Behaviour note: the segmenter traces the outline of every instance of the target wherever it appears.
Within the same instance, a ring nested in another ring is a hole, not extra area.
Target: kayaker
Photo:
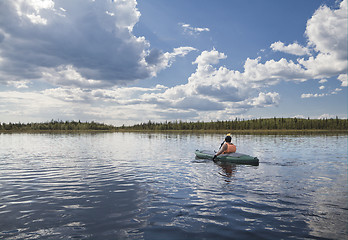
[[[214,161],[216,161],[217,156],[220,156],[218,155],[228,153],[232,153],[236,152],[236,146],[232,143],[231,142],[232,138],[229,134],[225,137],[225,141],[219,151],[214,155],[213,160]]]

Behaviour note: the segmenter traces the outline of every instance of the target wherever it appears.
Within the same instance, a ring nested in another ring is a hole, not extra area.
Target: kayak
[[[220,161],[222,161],[240,164],[244,164],[257,165],[259,164],[259,159],[256,157],[252,157],[252,156],[240,153],[230,153],[226,154],[222,154],[218,156],[217,157],[216,159]],[[204,150],[196,150],[196,152],[195,153],[197,158],[208,159],[212,159],[216,153],[214,151]]]

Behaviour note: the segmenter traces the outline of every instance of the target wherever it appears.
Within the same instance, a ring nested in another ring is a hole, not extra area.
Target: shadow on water
[[[214,163],[215,165],[219,166],[219,170],[218,174],[224,177],[226,177],[226,179],[230,179],[234,177],[235,173],[236,173],[238,164],[226,162],[222,162],[218,161]],[[207,159],[202,159],[195,157],[194,161],[193,159],[192,162],[193,163],[211,163],[214,161]]]
[[[226,163],[218,162],[217,164],[221,169],[222,171],[219,172],[220,175],[224,177],[226,177],[225,180],[226,181],[230,181],[227,179],[232,179],[234,177],[237,170],[237,168],[236,164],[230,163]]]

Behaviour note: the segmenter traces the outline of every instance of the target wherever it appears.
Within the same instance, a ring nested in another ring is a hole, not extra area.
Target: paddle
[[[218,152],[226,141],[224,140],[221,144],[218,150]],[[231,133],[229,133],[225,136],[231,136]]]
[[[225,139],[221,144],[218,150],[219,151],[225,142]]]

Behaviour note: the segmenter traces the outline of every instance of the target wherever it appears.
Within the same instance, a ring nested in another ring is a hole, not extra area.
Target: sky
[[[186,121],[207,121],[280,117],[327,118],[347,118],[347,0],[291,0],[286,1],[272,0],[263,1],[257,0],[175,0],[17,0],[0,0],[0,122],[44,122],[52,120],[96,121],[121,126],[151,121],[158,122],[181,120]]]

